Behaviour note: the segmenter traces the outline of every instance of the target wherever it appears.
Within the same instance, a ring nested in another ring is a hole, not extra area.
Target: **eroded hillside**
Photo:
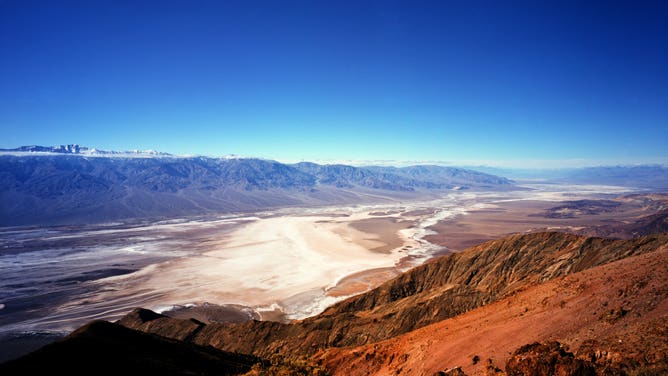
[[[451,370],[451,374],[495,374],[508,370],[510,374],[576,374],[574,369],[591,374],[624,374],[638,371],[659,372],[666,367],[668,308],[668,233],[627,240],[601,239],[555,232],[512,235],[428,262],[368,292],[334,305],[321,314],[304,320],[287,323],[254,320],[238,324],[204,323],[194,320],[175,319],[139,308],[117,322],[120,326],[193,349],[215,349],[221,357],[242,354],[258,361],[250,374],[280,374],[284,372],[327,372],[337,375],[430,375]],[[57,344],[43,355],[59,349]]]

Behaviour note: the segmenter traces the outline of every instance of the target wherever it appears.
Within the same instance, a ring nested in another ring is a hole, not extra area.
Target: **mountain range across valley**
[[[464,168],[431,165],[406,167],[323,165],[307,162],[289,164],[254,158],[181,157],[154,151],[111,152],[73,145],[54,147],[32,146],[0,150],[0,230],[2,273],[0,282],[0,373],[4,374],[47,373],[258,375],[655,375],[668,373],[668,169],[660,165],[594,167],[556,172],[551,179],[508,178]]]
[[[321,165],[309,162],[286,164],[270,160],[235,157],[182,157],[155,151],[106,151],[72,144],[53,147],[29,146],[0,150],[0,222],[1,226],[75,224],[179,217],[193,215],[254,211],[287,207],[374,203],[433,198],[445,191],[456,190],[491,190],[498,191],[522,189],[514,180],[465,168],[429,165],[401,167],[379,166]],[[565,184],[594,184],[658,190],[668,186],[668,167],[643,165],[556,170],[547,181]],[[513,170],[498,170],[509,173]]]

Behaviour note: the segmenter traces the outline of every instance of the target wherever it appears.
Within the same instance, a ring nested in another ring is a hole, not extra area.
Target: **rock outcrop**
[[[506,372],[508,376],[522,376],[526,375],[543,376],[596,376],[595,366],[592,363],[584,360],[575,358],[574,354],[566,350],[559,342],[554,341],[545,344],[537,343],[529,344],[521,347],[514,352],[506,364]]]

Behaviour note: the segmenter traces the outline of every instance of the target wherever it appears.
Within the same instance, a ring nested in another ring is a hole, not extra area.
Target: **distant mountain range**
[[[31,146],[0,150],[0,226],[39,224],[71,224],[145,218],[256,210],[299,205],[319,205],[378,201],[382,199],[402,199],[431,195],[439,191],[458,189],[513,189],[513,183],[506,178],[464,169],[437,166],[387,167],[358,167],[343,165],[321,165],[310,163],[285,164],[269,160],[246,158],[177,157],[169,154],[152,151],[136,151],[126,152],[104,151],[77,145],[65,145],[57,147]]]
[[[462,168],[423,165],[406,167],[323,165],[308,162],[286,164],[270,160],[232,156],[219,158],[203,157],[183,157],[155,151],[108,151],[73,144],[50,147],[44,146],[24,146],[13,149],[0,149],[0,226],[43,224],[72,224],[260,210],[283,207],[376,202],[384,200],[426,198],[448,190],[472,189],[499,190],[518,189],[510,179],[491,174]],[[566,183],[615,185],[658,190],[668,190],[668,168],[661,166],[618,166],[563,170],[551,174],[551,181]]]
[[[657,165],[640,165],[636,166],[612,166],[590,167],[573,170],[566,174],[561,180],[586,184],[599,184],[625,186],[630,186],[642,188],[668,190],[668,167]]]
[[[601,166],[590,167],[552,169],[526,169],[498,168],[479,166],[469,168],[490,174],[507,176],[517,180],[526,179],[538,179],[561,183],[609,185],[664,191],[668,190],[668,166],[653,164],[635,165]]]
[[[77,144],[68,144],[70,145],[48,146],[39,146],[37,145],[23,146],[13,149],[0,149],[0,155],[5,154],[5,155],[10,154],[21,155],[25,153],[42,154],[64,154],[90,156],[108,156],[131,157],[175,157],[168,153],[159,152],[151,150],[146,150],[142,151],[138,150],[126,151],[109,151],[81,146]]]

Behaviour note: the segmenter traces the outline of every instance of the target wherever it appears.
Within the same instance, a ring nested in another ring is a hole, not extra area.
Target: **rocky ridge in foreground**
[[[258,360],[250,374],[278,374],[285,372],[312,374],[327,372],[340,375],[431,374],[456,369],[465,374],[488,374],[506,371],[510,374],[542,374],[530,371],[530,366],[542,364],[529,359],[554,359],[554,365],[562,361],[596,374],[628,374],[637,370],[659,371],[666,366],[668,312],[668,233],[627,240],[592,238],[561,233],[536,233],[511,236],[482,244],[459,253],[442,257],[412,270],[368,292],[334,305],[318,316],[288,324],[254,321],[237,324],[206,324],[193,320],[180,320],[139,309],[114,324],[192,348],[214,349],[225,354],[243,354]],[[22,369],[20,361],[3,365],[11,370]],[[51,351],[67,344],[72,338],[51,346]],[[543,343],[526,349],[521,347],[535,342]]]
[[[119,321],[124,326],[167,337],[181,339],[191,336],[193,343],[213,346],[224,350],[252,354],[258,356],[268,356],[277,352],[309,355],[323,348],[355,346],[378,342],[461,314],[540,283],[630,256],[654,251],[668,245],[668,234],[633,240],[615,240],[585,237],[555,232],[511,236],[479,245],[462,252],[440,258],[417,267],[369,292],[348,299],[329,308],[319,315],[289,324],[265,321],[250,321],[236,325],[212,323],[199,328],[187,322],[166,318],[145,320],[140,313],[130,314]]]

